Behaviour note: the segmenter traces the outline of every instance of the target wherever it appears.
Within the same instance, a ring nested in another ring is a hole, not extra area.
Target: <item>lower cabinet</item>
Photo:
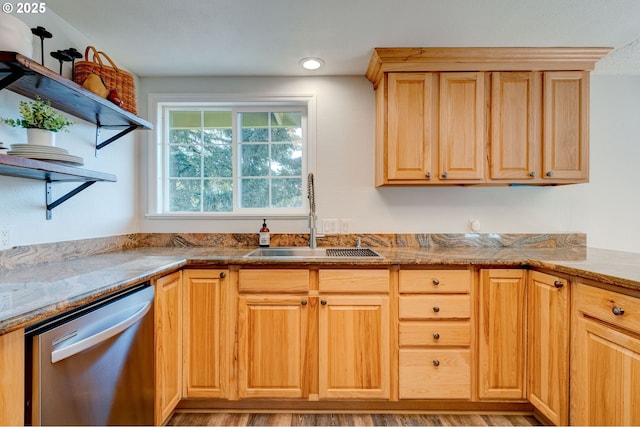
[[[304,383],[306,375],[307,343],[307,326],[309,318],[308,296],[276,295],[240,295],[238,309],[238,397],[243,398],[303,398],[308,393]]]
[[[471,270],[406,270],[400,269],[399,277],[399,399],[470,399],[472,395],[472,353],[471,349],[472,287]]]
[[[489,400],[523,400],[527,397],[526,388],[526,270],[516,269],[482,269],[481,274],[479,296],[479,344],[478,348],[479,368],[479,398]]]
[[[7,426],[24,426],[25,357],[25,338],[24,329],[20,329],[0,336],[0,425]]]
[[[179,271],[160,278],[155,281],[154,307],[155,325],[155,391],[156,389],[154,419],[155,425],[162,425],[171,414],[182,397],[182,334],[183,330],[182,313],[182,273]]]
[[[229,272],[225,269],[185,269],[183,274],[184,311],[183,358],[183,398],[227,398],[230,367],[230,343],[229,322],[226,317],[230,311],[226,303],[226,289]]]
[[[570,300],[570,288],[568,280],[536,271],[530,271],[527,286],[528,298],[527,302],[528,396],[529,400],[540,413],[555,425],[568,425],[569,374]]]
[[[577,284],[573,291],[571,358],[571,390],[570,401],[571,405],[570,424],[575,425],[640,425],[640,299],[607,290],[581,284]]]
[[[389,377],[390,373],[389,348],[389,296],[363,296],[321,295],[319,311],[319,398],[324,399],[333,399],[352,398],[389,399]]]
[[[238,336],[238,397],[243,398],[307,398],[311,400],[353,398],[388,399],[390,379],[389,338],[389,270],[321,269],[318,273],[317,290],[309,290],[317,285],[311,282],[309,270],[263,269],[241,269],[239,273]],[[260,289],[257,276],[265,286]]]

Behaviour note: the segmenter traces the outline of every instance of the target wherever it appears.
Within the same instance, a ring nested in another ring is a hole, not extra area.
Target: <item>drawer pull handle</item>
[[[327,306],[327,300],[322,300],[320,301],[321,305],[325,306],[326,304]]]
[[[438,313],[440,310],[441,309],[437,306],[434,306],[433,308],[433,312]]]
[[[307,300],[302,300],[301,303],[302,306],[306,306],[308,302]]]
[[[437,278],[434,278],[432,281],[433,285],[437,286],[437,284],[438,286],[440,282],[439,281]]]
[[[433,333],[433,337],[435,340],[439,340],[440,336],[440,334],[436,332]]]
[[[219,275],[220,278],[223,279],[226,277],[226,273],[225,272],[221,272]]]
[[[563,287],[564,285],[565,284],[561,281],[558,280],[554,282],[554,283],[555,288],[559,288],[558,289]]]
[[[436,367],[438,367],[440,364],[439,360],[435,359],[437,360],[433,360],[433,365]]]
[[[622,307],[614,306],[612,309],[612,313],[616,316],[620,316],[624,314],[625,312],[625,311]]]

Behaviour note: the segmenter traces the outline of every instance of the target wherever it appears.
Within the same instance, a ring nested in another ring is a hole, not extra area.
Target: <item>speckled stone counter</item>
[[[181,245],[122,248],[110,253],[89,255],[39,264],[24,265],[0,271],[0,300],[7,304],[0,313],[0,334],[31,325],[72,308],[77,307],[117,291],[187,266],[262,265],[352,265],[364,267],[381,267],[393,265],[414,266],[442,265],[446,266],[533,267],[593,280],[635,291],[640,291],[640,254],[593,249],[578,245],[550,244],[544,239],[533,245],[475,245],[472,240],[459,245],[423,246],[375,245],[373,239],[362,239],[385,257],[380,259],[338,259],[324,258],[295,260],[289,259],[257,259],[244,257],[254,246],[214,247]]]

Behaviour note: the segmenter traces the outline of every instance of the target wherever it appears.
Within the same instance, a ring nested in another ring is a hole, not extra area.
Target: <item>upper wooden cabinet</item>
[[[610,48],[433,48],[425,49],[403,48],[374,49],[367,73],[376,91],[376,185],[495,185],[517,183],[545,185],[588,182],[589,71],[593,69],[595,62],[608,52]]]

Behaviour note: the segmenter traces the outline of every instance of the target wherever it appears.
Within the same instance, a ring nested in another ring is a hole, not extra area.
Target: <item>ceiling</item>
[[[124,68],[140,76],[282,76],[305,75],[364,75],[373,47],[580,46],[612,47],[616,48],[597,64],[595,73],[614,74],[640,74],[640,1],[634,0],[229,0],[47,0],[47,6],[94,42],[99,49],[108,52]],[[315,73],[302,69],[297,62],[308,55],[324,58],[326,65]]]

